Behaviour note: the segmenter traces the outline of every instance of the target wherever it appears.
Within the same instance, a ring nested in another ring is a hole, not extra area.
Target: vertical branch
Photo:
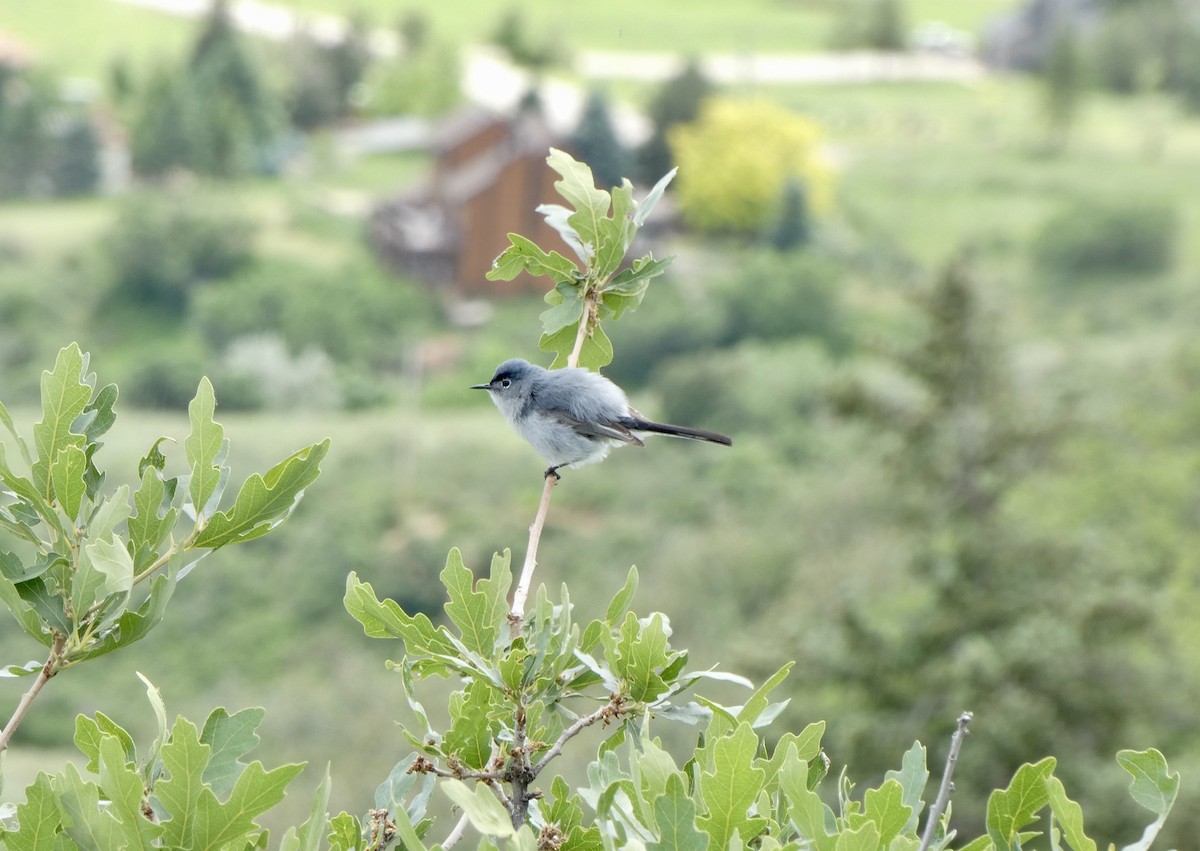
[[[38,674],[30,688],[22,697],[4,729],[0,734],[0,752],[4,751],[8,746],[13,735],[27,713],[33,701],[50,678],[54,676],[60,668],[66,640],[66,636],[62,634],[56,634],[51,653],[46,663]]]
[[[950,795],[954,789],[952,777],[963,741],[968,733],[968,726],[973,718],[973,713],[965,710],[957,719],[957,728],[952,737],[951,745],[938,794],[929,812],[919,851],[927,851],[931,846],[938,823],[949,802]]]
[[[512,639],[520,634],[524,616],[524,611],[536,564],[538,545],[548,512],[552,491],[558,480],[557,476],[548,475],[545,480],[544,490],[533,522],[530,527],[530,533],[526,554],[517,586],[514,592],[513,601],[507,617]],[[579,324],[574,348],[568,359],[568,368],[577,367],[584,341],[592,325],[596,309],[596,298],[594,290],[589,289],[585,297],[584,309]]]
[[[568,358],[568,367],[577,367],[584,343],[594,324],[595,320],[597,295],[594,288],[588,287],[584,297],[584,309],[580,320],[574,345],[571,353]]]
[[[541,534],[548,512],[551,495],[558,480],[554,475],[546,475],[543,493],[533,522],[530,528],[530,535],[525,558],[508,617],[510,636],[515,639],[520,633],[524,615],[524,610],[536,565],[537,551]]]

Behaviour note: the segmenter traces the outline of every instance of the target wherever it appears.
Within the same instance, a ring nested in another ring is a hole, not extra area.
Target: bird
[[[643,437],[649,434],[659,434],[732,446],[732,438],[715,432],[651,421],[631,407],[623,390],[609,379],[589,369],[576,367],[550,370],[515,357],[500,364],[488,383],[473,385],[470,389],[486,390],[497,407],[516,431],[551,465],[545,472],[546,477],[561,478],[558,469],[573,468],[602,461],[614,446],[632,445],[644,446]]]

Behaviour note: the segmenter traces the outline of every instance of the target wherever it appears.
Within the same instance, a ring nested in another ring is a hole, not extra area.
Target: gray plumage
[[[487,390],[494,403],[518,433],[551,465],[546,475],[555,475],[558,468],[579,466],[603,460],[612,447],[628,444],[643,445],[642,436],[654,433],[731,445],[730,437],[712,432],[650,421],[630,406],[625,393],[609,379],[584,368],[549,370],[520,359],[511,359],[499,364],[489,384],[474,385],[472,389]]]

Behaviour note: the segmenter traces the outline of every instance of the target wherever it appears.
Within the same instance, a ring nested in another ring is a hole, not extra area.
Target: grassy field
[[[104,79],[113,59],[119,57],[136,66],[177,55],[193,39],[194,23],[190,20],[153,12],[107,0],[57,0],[53,3],[31,2],[7,2],[0,5],[0,31],[30,47],[38,64],[56,70],[59,74]]]
[[[735,11],[724,0],[689,0],[685,8],[675,3],[622,0],[601,4],[577,3],[567,7],[549,0],[529,0],[520,4],[497,4],[486,0],[446,3],[423,0],[398,6],[390,0],[278,0],[276,4],[303,13],[365,14],[376,26],[392,27],[405,10],[419,11],[429,18],[435,38],[455,44],[486,41],[508,9],[519,9],[534,41],[549,40],[567,52],[586,49],[666,52],[686,55],[710,52],[788,53],[827,49],[836,17],[836,3],[784,3],[777,0],[757,0],[739,5]],[[177,53],[189,42],[193,21],[105,0],[57,0],[53,3],[15,2],[0,4],[0,31],[31,47],[37,61],[65,75],[105,79],[114,58],[119,57],[136,68]],[[1014,0],[908,0],[907,9],[910,26],[929,21],[941,21],[970,33],[978,33],[990,18],[1015,6]]]
[[[470,0],[451,4],[421,0],[398,8],[387,0],[284,0],[284,4],[301,11],[316,10],[345,14],[361,9],[381,25],[393,23],[404,10],[417,10],[429,16],[436,34],[458,41],[479,41],[487,39],[503,15],[513,8],[519,10],[534,39],[549,37],[571,49],[641,50],[677,53],[722,52],[791,52],[826,49],[837,11],[837,2],[786,3],[775,0],[752,0],[732,6],[721,0],[690,0],[685,4],[666,2],[647,3],[636,0],[617,0],[602,4],[575,3],[568,6],[548,0],[526,0],[520,3],[496,3],[489,0]],[[910,0],[906,5],[909,22],[941,21],[974,34],[993,16],[1015,6],[1012,0]]]

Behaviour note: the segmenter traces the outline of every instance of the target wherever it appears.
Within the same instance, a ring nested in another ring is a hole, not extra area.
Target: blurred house
[[[545,246],[560,246],[563,242],[534,208],[557,197],[552,186],[557,176],[545,163],[549,147],[563,144],[554,137],[537,109],[523,109],[506,118],[479,107],[472,107],[453,115],[434,131],[433,146],[435,161],[432,175],[403,194],[379,204],[371,214],[368,225],[369,238],[377,253],[392,267],[457,296],[495,295],[523,290],[543,291],[545,283],[525,275],[512,282],[492,282],[484,279],[494,260],[509,244],[507,233],[520,233]]]

